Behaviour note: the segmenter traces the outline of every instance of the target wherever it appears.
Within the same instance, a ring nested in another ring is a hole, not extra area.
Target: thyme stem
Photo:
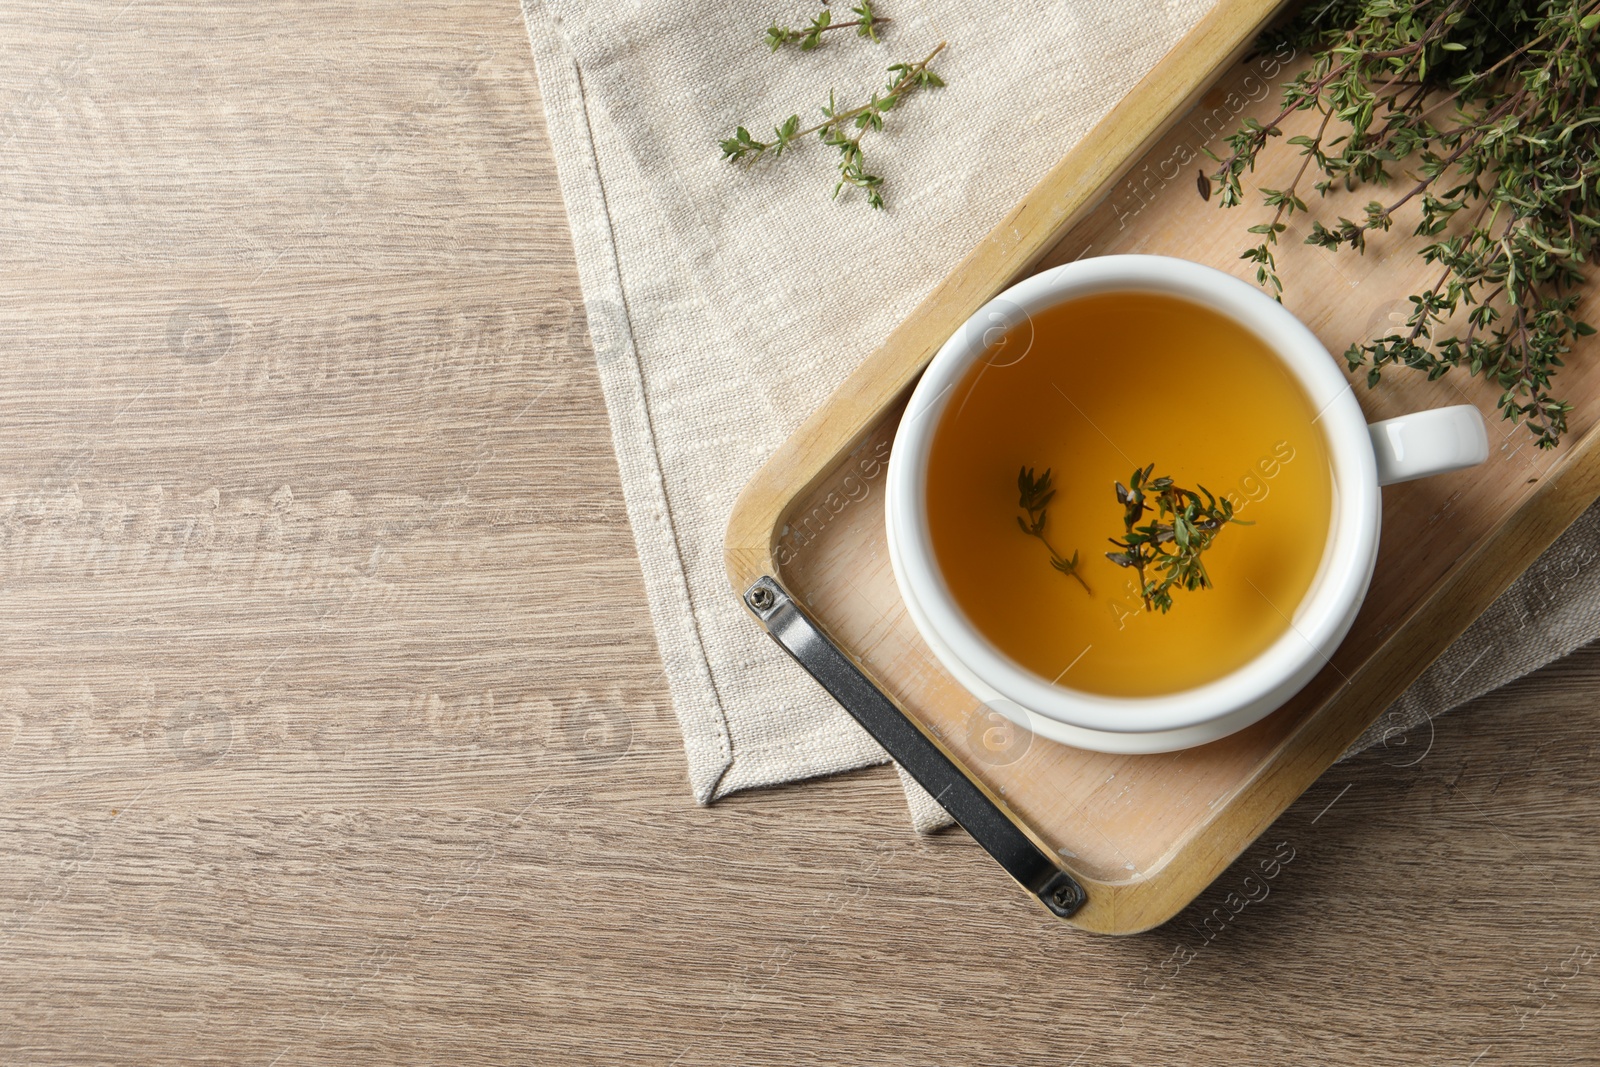
[[[1289,137],[1306,157],[1288,190],[1259,190],[1273,217],[1248,229],[1262,240],[1243,256],[1257,264],[1257,281],[1278,296],[1284,290],[1272,252],[1288,216],[1305,209],[1298,187],[1313,159],[1322,173],[1317,192],[1386,184],[1402,173],[1410,179],[1395,197],[1366,204],[1363,217],[1312,221],[1306,244],[1363,253],[1372,231],[1390,231],[1399,210],[1420,207],[1416,249],[1438,281],[1414,295],[1407,329],[1351,344],[1344,359],[1375,388],[1388,368],[1399,365],[1437,378],[1457,367],[1498,387],[1498,408],[1512,422],[1526,424],[1540,448],[1554,448],[1566,431],[1571,406],[1553,394],[1553,380],[1578,339],[1596,331],[1576,315],[1584,269],[1600,251],[1600,109],[1594,89],[1600,82],[1600,0],[1331,0],[1283,30],[1290,42],[1313,49],[1316,59],[1284,89],[1282,110],[1267,125],[1250,119],[1227,141],[1232,152],[1196,180],[1203,198],[1220,182],[1219,206],[1233,207],[1242,201],[1241,181],[1291,114],[1316,108],[1322,119],[1315,136]],[[1435,122],[1448,106],[1451,118]]]
[[[941,41],[928,55],[915,63],[891,65],[887,70],[893,76],[881,93],[873,93],[865,104],[840,110],[833,91],[822,111],[824,120],[802,130],[798,113],[774,127],[772,141],[757,141],[743,125],[737,128],[734,136],[719,142],[725,160],[750,166],[770,152],[775,158],[798,140],[816,133],[826,145],[838,150],[838,180],[833,192],[835,199],[846,185],[864,189],[869,206],[880,209],[884,206],[881,193],[883,178],[866,170],[861,141],[867,130],[882,130],[885,114],[897,106],[906,95],[918,89],[943,87],[944,81],[928,67],[947,45]]]
[[[1050,553],[1050,563],[1053,568],[1075,579],[1089,595],[1093,591],[1077,571],[1078,556],[1076,552],[1069,558],[1057,550],[1043,532],[1047,521],[1047,509],[1055,493],[1051,483],[1051,472],[1048,468],[1037,479],[1032,468],[1024,467],[1019,472],[1017,483],[1019,491],[1019,506],[1027,515],[1026,521],[1019,515],[1016,520],[1021,531],[1041,541]]]

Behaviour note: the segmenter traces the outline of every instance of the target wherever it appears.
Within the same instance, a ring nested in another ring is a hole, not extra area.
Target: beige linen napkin
[[[529,32],[649,606],[684,741],[692,790],[701,803],[739,790],[883,762],[881,749],[749,621],[727,584],[721,556],[723,530],[737,493],[759,465],[1047,170],[1198,22],[1213,0],[1107,0],[1093,5],[1023,0],[980,20],[971,6],[944,0],[883,0],[877,7],[894,20],[876,45],[839,30],[816,52],[770,55],[761,38],[773,19],[800,26],[820,7],[815,3],[652,0],[597,4],[574,0],[523,0]],[[1592,513],[1405,695],[1363,740],[1361,748],[1546,662],[1600,633],[1600,581],[1588,566],[1600,541],[1600,522]],[[825,147],[810,140],[778,163],[741,171],[720,160],[716,144],[741,123],[758,136],[792,112],[813,117],[832,86],[851,104],[884,83],[889,63],[916,60],[949,40],[935,67],[949,86],[912,96],[866,144],[873,171],[885,175],[888,211],[871,211],[852,190],[831,202],[833,160]],[[930,797],[902,776],[916,827],[928,830],[947,821]]]

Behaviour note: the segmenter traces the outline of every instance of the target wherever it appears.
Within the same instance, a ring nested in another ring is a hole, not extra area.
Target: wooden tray
[[[1186,905],[1315,780],[1600,492],[1600,353],[1590,337],[1561,374],[1558,392],[1576,406],[1561,448],[1540,453],[1525,429],[1499,420],[1493,388],[1458,373],[1429,384],[1416,374],[1394,373],[1377,389],[1356,388],[1368,420],[1463,401],[1479,405],[1490,425],[1491,460],[1479,469],[1386,488],[1380,556],[1368,600],[1331,665],[1286,707],[1239,734],[1196,749],[1155,756],[1107,756],[1027,737],[996,750],[975,701],[941,669],[907,617],[888,564],[883,523],[883,467],[906,395],[935,350],[983,303],[1024,274],[1087,255],[1138,252],[1180,255],[1253,280],[1253,267],[1239,259],[1247,226],[1266,218],[1259,206],[1222,211],[1196,194],[1201,144],[1216,146],[1247,115],[1270,119],[1294,62],[1263,87],[1261,57],[1239,58],[1278,5],[1262,0],[1222,0],[1212,14],[1043,180],[760,470],[736,503],[727,533],[726,560],[732,585],[739,594],[771,575],[862,672],[1084,889],[1087,899],[1067,920],[1094,932],[1131,933],[1160,924]],[[1305,223],[1291,227],[1278,254],[1287,305],[1336,353],[1405,321],[1408,294],[1431,287],[1436,273],[1413,254],[1417,243],[1403,219],[1360,257],[1303,246]],[[1270,159],[1246,184],[1285,188],[1300,161],[1277,140]],[[1317,215],[1359,215],[1358,206],[1312,203]],[[1592,284],[1578,313],[1596,318]]]

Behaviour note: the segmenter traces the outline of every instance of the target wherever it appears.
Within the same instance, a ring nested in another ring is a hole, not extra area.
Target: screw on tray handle
[[[1067,919],[1087,901],[1083,886],[1056,865],[1018,826],[1016,822],[950,759],[948,755],[907,716],[820,630],[773,578],[763,576],[744,593],[744,601],[774,640],[827,690],[914,780],[918,782],[1009,874],[1057,916]]]

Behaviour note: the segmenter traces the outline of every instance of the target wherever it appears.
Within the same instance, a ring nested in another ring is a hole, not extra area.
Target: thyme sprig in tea
[[[1018,476],[1019,506],[1026,514],[1026,519],[1019,515],[1016,520],[1022,532],[1039,540],[1049,552],[1051,566],[1062,573],[1072,577],[1092,596],[1092,590],[1078,572],[1078,554],[1075,550],[1069,559],[1052,545],[1044,532],[1047,521],[1047,509],[1055,494],[1050,470],[1046,469],[1042,475],[1036,477],[1033,468],[1022,467]]]
[[[1189,591],[1213,587],[1201,557],[1210,548],[1224,524],[1253,525],[1233,517],[1234,507],[1226,498],[1218,499],[1201,485],[1194,491],[1178,487],[1169,476],[1154,477],[1154,464],[1134,471],[1127,486],[1115,482],[1115,496],[1124,509],[1125,536],[1110,540],[1120,551],[1105,554],[1114,564],[1137,571],[1139,592],[1145,607],[1166,613],[1173,605],[1171,590],[1177,586]],[[1141,525],[1140,521],[1154,506],[1155,519]]]
[[[1401,181],[1397,194],[1368,203],[1359,218],[1313,219],[1306,244],[1364,252],[1369,234],[1389,230],[1406,204],[1419,210],[1414,234],[1430,240],[1418,253],[1440,270],[1432,288],[1409,296],[1412,310],[1404,329],[1352,344],[1344,356],[1352,372],[1366,366],[1368,386],[1375,386],[1389,367],[1404,366],[1436,379],[1457,368],[1496,384],[1504,418],[1526,423],[1540,448],[1554,447],[1567,429],[1571,406],[1553,394],[1552,383],[1575,338],[1595,332],[1575,315],[1583,265],[1600,250],[1600,0],[1335,0],[1307,5],[1281,36],[1314,52],[1313,64],[1285,88],[1282,111],[1265,123],[1251,119],[1227,141],[1230,153],[1196,183],[1207,200],[1217,184],[1221,207],[1243,202],[1241,179],[1295,112],[1314,111],[1322,116],[1314,134],[1287,138],[1304,159],[1288,188],[1259,190],[1272,218],[1249,229],[1262,240],[1241,257],[1257,264],[1257,281],[1277,295],[1283,291],[1273,251],[1295,212],[1308,212],[1300,184],[1314,164],[1317,194]]]
[[[865,104],[846,108],[839,105],[833,90],[822,109],[823,121],[801,130],[799,114],[792,115],[774,127],[771,141],[756,140],[743,125],[737,128],[734,136],[719,142],[724,160],[749,166],[769,153],[778,158],[797,141],[816,133],[823,143],[838,150],[838,179],[832,195],[835,199],[846,186],[862,189],[871,208],[884,208],[882,195],[883,177],[867,171],[860,141],[867,132],[883,130],[885,115],[916,90],[942,87],[946,83],[928,67],[946,46],[942,41],[933,51],[916,63],[900,63],[889,66],[890,78],[884,90],[872,93]]]
[[[827,7],[818,13],[804,29],[798,29],[773,25],[766,31],[765,40],[771,50],[775,52],[787,44],[796,44],[803,51],[810,51],[820,47],[824,33],[855,27],[857,36],[865,38],[875,43],[879,40],[877,33],[878,28],[893,21],[887,17],[875,15],[870,0],[863,0],[860,5],[851,9],[851,13],[857,16],[855,20],[836,23],[832,22],[832,12]]]

